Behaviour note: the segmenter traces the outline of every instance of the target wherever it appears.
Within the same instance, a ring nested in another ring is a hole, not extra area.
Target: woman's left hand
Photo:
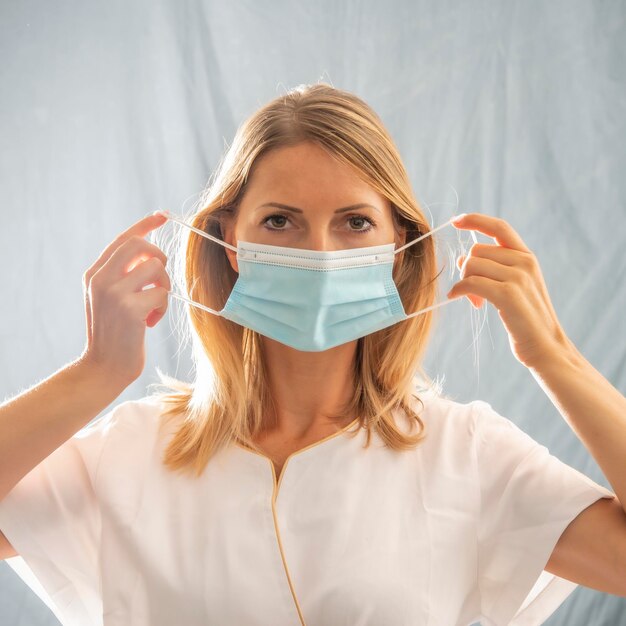
[[[448,298],[466,295],[475,307],[480,308],[485,298],[495,306],[508,333],[510,345],[514,355],[525,366],[531,368],[554,356],[556,351],[567,347],[570,342],[560,324],[550,300],[538,261],[511,225],[503,219],[477,213],[469,213],[452,223],[456,228],[478,231],[495,239],[498,245],[477,243],[473,244],[467,257],[462,256],[457,260],[461,273],[461,280],[455,284],[448,294]]]

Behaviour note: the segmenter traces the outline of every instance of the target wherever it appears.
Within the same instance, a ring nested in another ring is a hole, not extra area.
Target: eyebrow
[[[269,202],[261,205],[256,208],[255,211],[266,207],[274,207],[288,211],[291,211],[297,213],[303,213],[303,210],[301,209],[284,204],[275,202]],[[373,209],[379,212],[382,212],[378,208],[372,205],[364,203],[359,203],[341,208],[336,210],[335,213],[342,213],[350,210],[354,210],[368,207]]]

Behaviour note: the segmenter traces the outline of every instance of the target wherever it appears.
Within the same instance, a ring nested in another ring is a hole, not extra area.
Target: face
[[[302,143],[297,145],[274,150],[266,154],[257,162],[240,205],[236,223],[224,225],[224,239],[235,247],[238,240],[250,242],[321,251],[329,251],[379,245],[395,242],[397,246],[404,244],[404,237],[394,229],[390,202],[356,175],[352,169],[331,156],[314,143]],[[231,250],[226,250],[231,266],[238,272],[236,253]]]

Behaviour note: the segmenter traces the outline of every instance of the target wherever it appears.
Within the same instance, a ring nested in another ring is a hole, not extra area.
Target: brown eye
[[[278,219],[280,220],[287,219],[287,216],[282,214],[274,214],[265,218],[262,222],[262,224],[266,224],[271,220]],[[272,224],[270,229],[279,230],[283,230],[282,226],[279,222],[279,224],[274,223]]]
[[[366,233],[371,231],[375,226],[375,222],[371,219],[367,217],[360,215],[356,215],[352,216],[349,216],[348,220],[356,220],[356,224],[357,228],[351,228],[350,230],[354,233]],[[362,227],[365,221],[369,225],[365,228]]]
[[[353,227],[348,228],[351,233],[366,233],[371,231],[376,226],[376,222],[370,218],[362,215],[352,215],[345,218],[349,222],[353,222]],[[283,214],[273,214],[266,217],[262,220],[261,224],[266,226],[267,229],[276,231],[281,230],[286,230],[284,220],[289,220],[288,216]]]

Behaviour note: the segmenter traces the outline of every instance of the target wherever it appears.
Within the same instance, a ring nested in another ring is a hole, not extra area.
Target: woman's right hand
[[[140,376],[145,366],[145,329],[156,325],[166,312],[168,304],[168,292],[172,286],[165,268],[168,259],[161,249],[144,239],[149,232],[163,225],[167,220],[167,216],[157,213],[144,217],[118,236],[83,275],[83,285],[87,332],[86,346],[79,360],[95,368],[113,381],[118,382],[125,388]],[[142,291],[143,287],[151,284],[156,285]]]

